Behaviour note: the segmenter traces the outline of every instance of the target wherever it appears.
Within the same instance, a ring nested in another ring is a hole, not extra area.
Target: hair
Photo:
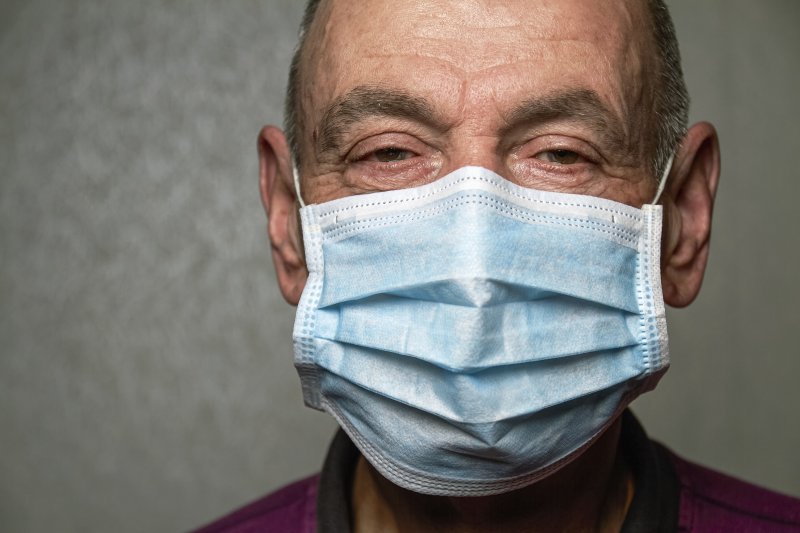
[[[674,155],[687,131],[690,100],[682,69],[680,52],[673,22],[668,9],[663,0],[648,0],[653,39],[657,50],[659,80],[654,89],[655,127],[655,149],[651,157],[651,168],[655,177],[659,178],[664,171],[670,157]]]
[[[646,0],[649,10],[652,34],[656,49],[658,63],[657,70],[658,80],[653,90],[655,129],[650,156],[650,170],[658,179],[664,171],[668,160],[677,150],[678,146],[686,132],[688,124],[689,97],[682,70],[680,52],[673,22],[664,0]],[[299,167],[299,132],[304,128],[298,102],[301,83],[301,70],[302,56],[307,36],[320,4],[322,0],[308,0],[300,28],[298,42],[291,63],[284,107],[284,128],[293,157],[295,166]]]
[[[302,117],[299,111],[299,99],[301,80],[301,70],[302,56],[309,30],[313,22],[321,0],[308,0],[299,30],[298,41],[291,61],[284,105],[284,129],[292,155],[294,165],[299,170],[300,159],[299,142],[299,131],[303,128]]]

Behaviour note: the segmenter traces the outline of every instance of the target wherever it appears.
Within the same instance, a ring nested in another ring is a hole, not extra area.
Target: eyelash
[[[402,132],[389,132],[365,138],[356,143],[350,150],[346,156],[346,160],[352,163],[361,162],[370,162],[369,158],[375,156],[377,153],[395,150],[399,152],[408,152],[413,157],[421,155],[421,148],[412,145],[422,141],[413,141],[408,138],[410,135]],[[386,164],[397,163],[405,160],[390,162],[370,161],[375,163]]]
[[[378,148],[367,153],[358,159],[360,161],[365,161],[373,157],[376,159],[372,162],[385,163],[391,163],[403,161],[409,158],[398,159],[398,160],[380,161],[378,154],[392,152],[410,154],[410,158],[418,155],[414,151],[398,146],[393,145],[380,148]]]
[[[542,171],[563,174],[585,172],[588,165],[598,165],[602,159],[591,145],[577,139],[573,142],[566,141],[572,137],[554,134],[538,136],[520,145],[512,152],[518,155],[517,161],[536,166]],[[398,131],[381,133],[358,141],[346,156],[347,163],[369,165],[376,170],[394,172],[407,167],[413,163],[419,163],[419,157],[425,157],[426,151],[423,147],[412,146],[416,143],[423,143],[412,134]],[[577,160],[571,163],[559,163],[540,158],[544,153],[560,151],[568,152],[576,154]],[[381,161],[378,154],[394,151],[404,154],[401,159]]]
[[[523,144],[516,150],[517,154],[525,154],[525,157],[520,159],[536,159],[545,164],[549,163],[537,158],[543,154],[562,151],[576,154],[580,160],[570,166],[585,164],[599,164],[601,158],[595,148],[585,141],[579,140],[574,140],[574,142],[565,142],[563,137],[546,135]],[[553,166],[565,166],[550,163]],[[548,137],[557,137],[552,140]],[[530,148],[529,153],[526,148]],[[535,143],[534,146],[528,146]]]

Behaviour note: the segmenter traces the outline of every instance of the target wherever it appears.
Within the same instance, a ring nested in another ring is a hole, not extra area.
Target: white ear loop
[[[293,177],[296,196],[298,200],[301,207],[306,207],[302,197],[300,190],[300,179],[297,167],[293,165]]]
[[[671,171],[674,159],[674,154],[669,157],[663,173],[660,179],[657,191],[655,196],[651,204],[657,204],[664,190],[666,185],[667,179]]]

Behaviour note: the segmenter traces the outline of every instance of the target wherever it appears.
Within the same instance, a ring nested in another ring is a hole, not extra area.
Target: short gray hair
[[[650,169],[655,177],[661,176],[671,155],[675,153],[686,131],[688,123],[689,97],[682,71],[680,53],[673,22],[668,9],[663,0],[647,0],[650,13],[653,36],[657,51],[659,63],[658,67],[659,81],[654,90],[655,134],[653,140],[654,148],[651,154]],[[298,103],[300,89],[301,59],[307,35],[322,0],[308,0],[300,28],[298,41],[291,64],[287,87],[284,111],[284,128],[293,157],[295,166],[299,166],[299,133],[304,127]]]
[[[304,13],[299,32],[298,41],[291,61],[284,105],[284,130],[292,153],[294,166],[299,170],[299,131],[304,127],[299,109],[300,79],[301,71],[302,55],[308,32],[314,19],[321,0],[308,0]]]
[[[673,22],[668,9],[663,0],[648,0],[654,42],[657,48],[659,80],[654,89],[655,127],[655,149],[651,156],[651,169],[657,178],[661,176],[670,157],[674,155],[687,131],[690,100],[682,71],[680,51]]]

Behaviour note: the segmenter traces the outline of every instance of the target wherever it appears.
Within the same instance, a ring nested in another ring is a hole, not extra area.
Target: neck
[[[621,420],[619,419],[585,452],[572,462],[548,477],[527,487],[504,494],[484,497],[447,497],[423,495],[398,487],[381,476],[362,456],[356,466],[352,498],[354,532],[380,531],[389,533],[406,531],[456,533],[515,531],[568,532],[573,531],[619,531],[623,522],[633,494],[633,476],[618,451]]]

